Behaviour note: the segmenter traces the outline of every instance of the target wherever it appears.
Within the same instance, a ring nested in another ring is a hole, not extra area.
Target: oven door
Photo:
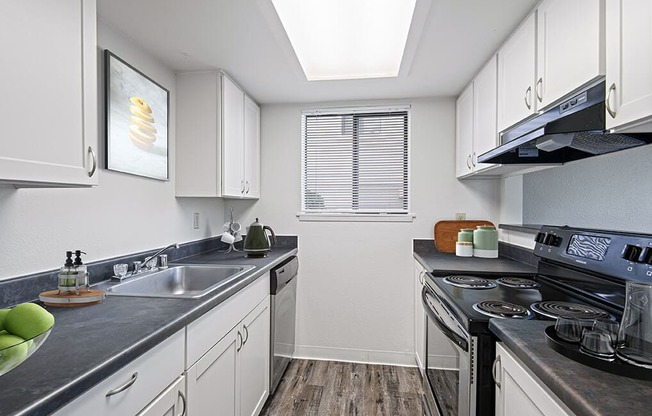
[[[426,285],[422,292],[422,300],[427,316],[426,369],[426,378],[424,382],[426,393],[426,400],[433,416],[438,412],[440,416],[464,416],[475,415],[475,396],[472,389],[474,385],[473,378],[475,371],[474,366],[476,362],[474,344],[475,338],[471,337],[456,319],[445,302]]]

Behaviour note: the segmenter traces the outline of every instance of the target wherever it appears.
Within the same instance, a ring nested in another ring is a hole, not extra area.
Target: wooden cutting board
[[[442,221],[438,221],[434,226],[434,242],[435,246],[440,252],[449,253],[455,253],[458,232],[464,228],[474,228],[484,225],[494,226],[494,224],[489,221],[483,220],[446,220]]]

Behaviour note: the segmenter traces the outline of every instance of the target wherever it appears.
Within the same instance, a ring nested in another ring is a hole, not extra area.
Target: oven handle
[[[444,334],[448,338],[456,345],[460,348],[465,352],[468,352],[468,341],[464,338],[459,335],[449,328],[441,319],[436,312],[432,310],[427,300],[428,289],[425,286],[422,290],[422,300],[424,308],[428,315],[436,324]]]

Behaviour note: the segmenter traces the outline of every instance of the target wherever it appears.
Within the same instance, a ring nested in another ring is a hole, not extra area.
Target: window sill
[[[373,214],[323,213],[306,213],[300,212],[296,214],[300,221],[325,222],[412,222],[417,215],[413,213],[401,214]]]

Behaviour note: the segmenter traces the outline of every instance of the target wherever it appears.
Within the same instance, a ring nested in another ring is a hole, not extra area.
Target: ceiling
[[[426,13],[420,37],[409,40],[408,45],[414,46],[411,64],[396,78],[326,81],[307,81],[284,33],[271,17],[269,0],[98,0],[98,14],[102,20],[125,34],[163,63],[175,71],[203,70],[211,68],[222,68],[260,104],[279,103],[293,103],[408,98],[438,96],[457,96],[489,57],[502,43],[536,4],[538,0],[434,0],[422,2],[416,13]]]

